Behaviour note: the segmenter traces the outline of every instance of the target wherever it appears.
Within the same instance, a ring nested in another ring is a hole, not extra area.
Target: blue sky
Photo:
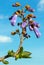
[[[26,39],[23,43],[24,50],[28,50],[28,51],[32,52],[32,56],[31,54],[32,58],[30,59],[20,59],[16,61],[15,62],[14,58],[12,58],[6,59],[10,62],[9,65],[13,65],[11,64],[15,65],[13,64],[18,65],[19,63],[19,65],[23,64],[21,65],[44,65],[44,28],[43,30],[44,26],[44,0],[3,0],[5,1],[1,0],[0,1],[0,57],[6,55],[8,50],[12,50],[12,48],[15,52],[16,51],[19,45],[20,40],[19,42],[18,39],[19,41],[19,36],[15,35],[17,36],[12,36],[11,33],[11,31],[13,31],[17,28],[19,27],[14,26],[16,27],[12,27],[10,24],[10,21],[8,19],[12,14],[12,13],[18,9],[19,8],[15,9],[17,8],[12,8],[11,4],[12,6],[12,3],[17,2],[17,1],[21,3],[22,5],[23,6],[27,4],[29,4],[33,9],[34,7],[35,11],[34,14],[38,17],[34,20],[37,21],[39,24],[40,22],[40,29],[39,29],[41,33],[41,36],[38,40],[36,37],[34,33],[28,30],[27,31],[31,36],[31,38],[30,39]],[[1,62],[0,65],[3,65]],[[19,9],[21,8],[20,6]],[[18,21],[18,20],[17,19],[17,21]],[[20,21],[20,20],[19,19],[19,21]]]

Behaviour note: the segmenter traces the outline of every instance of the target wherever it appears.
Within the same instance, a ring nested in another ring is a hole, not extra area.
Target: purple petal
[[[35,28],[34,26],[34,32],[37,38],[38,38],[42,35],[41,34],[36,26]]]
[[[11,20],[11,25],[14,26],[16,24],[17,16],[18,15],[14,15]]]
[[[16,22],[11,22],[11,25],[14,26],[15,26]]]
[[[33,29],[30,25],[29,27],[30,31],[33,31]]]
[[[41,25],[35,22],[33,22],[34,26],[36,26],[38,29],[40,26]]]
[[[27,24],[26,22],[23,22],[21,26],[23,28],[25,28]]]

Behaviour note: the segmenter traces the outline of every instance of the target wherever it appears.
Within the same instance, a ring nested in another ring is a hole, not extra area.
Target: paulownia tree
[[[22,29],[22,31],[20,31],[19,29],[16,29],[16,31],[13,32],[11,32],[11,35],[15,36],[17,34],[19,35],[19,38],[20,38],[20,44],[18,50],[15,52],[13,50],[10,51],[9,49],[8,54],[5,56],[4,57],[0,57],[0,62],[3,62],[4,64],[8,64],[9,62],[5,60],[6,58],[13,57],[14,58],[15,57],[15,60],[17,60],[17,59],[21,59],[21,58],[32,58],[30,56],[31,55],[31,52],[28,52],[28,51],[24,51],[23,46],[22,46],[23,41],[27,38],[27,39],[29,38],[32,37],[28,34],[26,29],[28,27],[30,31],[34,31],[34,32],[37,38],[39,38],[41,36],[41,34],[38,29],[40,27],[40,24],[37,23],[33,20],[33,18],[36,18],[36,16],[34,14],[30,14],[28,13],[27,15],[26,12],[28,11],[29,12],[31,13],[32,12],[33,13],[35,10],[30,7],[30,5],[27,5],[23,7],[22,9],[18,10],[12,14],[12,16],[9,19],[12,26],[15,26],[16,24],[17,23],[17,26],[20,26],[21,29]],[[15,7],[16,8],[22,5],[18,2],[14,4],[12,4],[12,7]],[[22,22],[18,22],[18,23],[16,21],[18,17],[21,18]],[[25,14],[26,14],[26,15]]]

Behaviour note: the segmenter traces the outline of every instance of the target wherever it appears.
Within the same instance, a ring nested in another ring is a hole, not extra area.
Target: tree
[[[15,36],[17,34],[19,35],[20,38],[20,44],[18,50],[15,52],[13,50],[10,51],[9,49],[8,54],[5,56],[0,58],[0,62],[3,62],[4,64],[8,64],[9,62],[4,59],[9,58],[9,57],[15,57],[15,60],[17,60],[17,59],[21,59],[21,58],[31,58],[30,54],[31,55],[31,52],[28,51],[24,51],[24,48],[23,48],[22,44],[24,40],[30,38],[32,36],[28,35],[28,33],[26,32],[27,30],[26,29],[28,27],[30,31],[34,31],[34,32],[37,38],[39,38],[41,36],[41,34],[38,29],[40,27],[40,24],[37,23],[34,21],[32,19],[37,17],[34,14],[30,14],[28,13],[28,14],[26,14],[27,10],[28,12],[32,12],[33,13],[35,10],[30,7],[30,5],[27,5],[23,7],[21,10],[18,10],[12,14],[12,16],[9,19],[11,21],[11,24],[12,26],[15,26],[16,24],[17,23],[17,26],[20,26],[21,27],[22,31],[20,31],[19,29],[16,29],[16,31],[13,32],[12,30],[11,35]],[[15,8],[20,7],[22,5],[19,2],[17,2],[18,3],[12,4],[12,7],[15,7]],[[17,17],[21,18],[22,22],[20,22],[18,23],[16,21],[17,20]],[[25,15],[26,14],[26,15]]]

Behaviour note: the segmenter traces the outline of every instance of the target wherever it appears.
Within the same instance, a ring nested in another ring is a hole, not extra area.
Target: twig
[[[24,38],[22,34],[21,33],[20,40],[20,44],[18,49],[15,54],[15,57],[17,53],[18,54],[20,50],[21,46],[22,48],[23,38]]]

